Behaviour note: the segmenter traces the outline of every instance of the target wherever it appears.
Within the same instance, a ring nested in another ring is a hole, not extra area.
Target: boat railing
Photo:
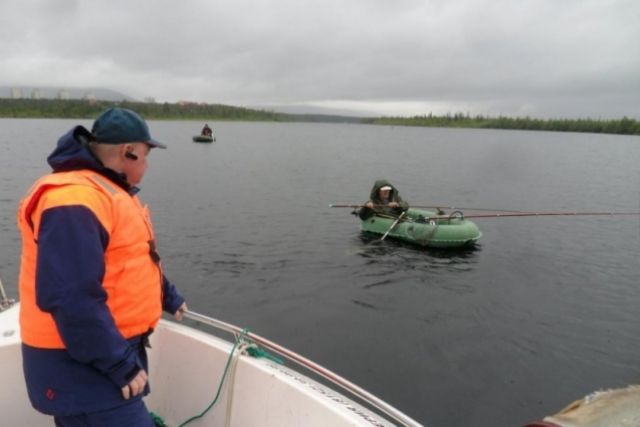
[[[251,332],[244,331],[244,336],[252,341],[256,344],[283,357],[312,372],[322,378],[339,387],[364,402],[372,408],[385,415],[391,421],[399,425],[414,427],[422,427],[422,425],[405,414],[377,397],[333,372],[302,356],[267,339]],[[189,319],[233,334],[238,337],[243,333],[243,329],[234,325],[191,311],[185,311],[184,316]]]
[[[15,304],[15,299],[8,298],[1,280],[0,281],[0,312],[5,310],[11,307]]]

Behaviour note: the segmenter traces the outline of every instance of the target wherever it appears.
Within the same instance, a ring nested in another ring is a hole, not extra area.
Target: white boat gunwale
[[[397,424],[411,427],[423,425],[389,404],[339,375],[320,365],[304,357],[261,336],[231,324],[191,311],[186,311],[185,317],[195,321],[232,334],[237,337],[243,333],[249,339],[260,346],[283,357],[301,367],[328,381],[359,400]],[[272,368],[292,377],[301,384],[305,382],[304,378],[293,375],[288,371],[283,370],[280,366],[272,362],[267,362]],[[329,396],[333,400],[340,404],[340,398]],[[365,419],[366,414],[359,414]],[[318,389],[322,394],[327,392]],[[357,409],[350,410],[357,413]]]

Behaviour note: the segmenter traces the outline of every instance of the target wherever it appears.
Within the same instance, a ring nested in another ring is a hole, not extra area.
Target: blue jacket
[[[120,334],[104,301],[107,296],[101,282],[105,269],[104,258],[95,255],[104,253],[108,243],[108,233],[92,212],[79,206],[70,205],[49,209],[42,216],[40,228],[48,231],[38,236],[38,258],[52,260],[56,262],[38,262],[36,273],[36,295],[38,307],[42,310],[51,313],[61,334],[73,338],[65,341],[66,349],[44,349],[22,344],[24,376],[32,405],[41,412],[52,415],[72,415],[109,409],[128,403],[121,395],[121,387],[129,383],[140,369],[148,370],[145,347],[146,337],[139,336],[126,340]],[[56,148],[47,159],[54,172],[89,169],[107,177],[133,195],[139,190],[128,184],[125,177],[103,166],[81,141],[90,134],[79,125],[60,138]],[[163,310],[173,314],[185,301],[170,282],[163,275]],[[47,286],[47,277],[56,277],[56,287]],[[83,287],[83,292],[75,292],[79,285]]]

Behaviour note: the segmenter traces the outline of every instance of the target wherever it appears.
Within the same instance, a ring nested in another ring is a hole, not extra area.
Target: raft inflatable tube
[[[214,141],[214,140],[213,136],[203,135],[198,135],[192,137],[193,142],[208,143],[210,143]]]
[[[456,211],[450,214],[439,215],[434,212],[409,208],[399,222],[392,227],[398,216],[375,213],[367,219],[361,221],[361,231],[382,235],[388,232],[387,237],[424,247],[435,248],[452,248],[473,246],[480,238],[482,234],[474,222],[466,219],[460,211]]]

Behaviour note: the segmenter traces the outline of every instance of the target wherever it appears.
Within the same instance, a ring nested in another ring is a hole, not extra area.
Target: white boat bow
[[[418,426],[422,425],[403,413],[330,371],[290,351],[249,332],[236,348],[235,343],[186,325],[162,319],[150,339],[149,362],[151,393],[145,400],[149,410],[156,414],[170,427],[178,426],[197,415],[203,414],[187,424],[191,426],[319,426],[391,426],[395,425]],[[0,424],[4,426],[27,427],[51,426],[51,418],[40,414],[31,407],[27,395],[21,367],[21,346],[18,317],[19,303],[5,309],[0,308],[0,362],[4,369],[0,391]],[[300,369],[295,370],[264,357],[251,357],[245,350],[252,343],[293,361],[319,376],[318,381]],[[189,313],[187,317],[236,334],[242,334],[239,328],[195,313]],[[221,393],[210,411],[203,412],[213,401],[219,387]],[[342,390],[334,389],[337,384]]]

